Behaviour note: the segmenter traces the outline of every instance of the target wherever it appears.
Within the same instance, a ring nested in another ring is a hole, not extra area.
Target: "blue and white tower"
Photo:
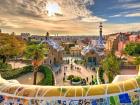
[[[100,35],[98,39],[96,44],[96,48],[98,52],[102,52],[104,49],[105,48],[104,43],[104,39],[102,33],[102,29],[103,27],[101,22],[99,28],[100,29],[99,33]]]

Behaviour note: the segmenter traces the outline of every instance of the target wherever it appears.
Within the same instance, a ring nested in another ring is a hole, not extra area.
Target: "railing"
[[[91,86],[93,85],[85,86],[40,86],[28,85],[24,85],[20,84],[15,81],[8,81],[1,78],[0,81],[0,100],[1,104],[0,105],[111,105],[109,104],[116,105],[124,104],[127,105],[140,105],[140,101],[139,103],[140,97],[140,78],[138,75],[138,77],[128,80],[116,83],[106,84],[101,85],[97,85]],[[9,104],[9,103],[13,103],[14,104]]]

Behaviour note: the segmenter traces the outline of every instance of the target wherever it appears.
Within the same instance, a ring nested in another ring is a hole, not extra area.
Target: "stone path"
[[[12,61],[8,62],[8,63],[12,65],[12,69],[21,68],[27,66],[27,64],[21,62],[17,62]]]
[[[15,79],[19,81],[19,83],[24,84],[32,85],[33,83],[33,73],[28,73],[24,75],[17,78]],[[37,83],[41,81],[44,77],[44,75],[42,73],[38,72],[37,77]]]

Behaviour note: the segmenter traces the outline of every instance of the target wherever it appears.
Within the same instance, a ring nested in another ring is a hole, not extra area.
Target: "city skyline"
[[[103,34],[109,34],[118,32],[139,31],[140,29],[140,1],[138,0],[110,0],[106,1],[100,0],[34,0],[30,1],[26,0],[0,0],[0,28],[6,32],[15,32],[18,34],[22,32],[29,32],[33,34],[45,34],[48,30],[51,34],[68,35],[99,35],[99,22],[103,22]]]

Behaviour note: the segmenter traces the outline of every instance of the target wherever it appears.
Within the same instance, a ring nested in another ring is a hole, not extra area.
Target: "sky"
[[[47,32],[51,33],[52,35],[56,34],[61,35],[99,35],[99,22],[103,22],[103,34],[105,35],[118,32],[136,31],[140,30],[140,0],[0,0],[0,28],[5,32],[17,32],[15,33],[19,34],[22,32],[28,32],[32,34],[44,35]]]

